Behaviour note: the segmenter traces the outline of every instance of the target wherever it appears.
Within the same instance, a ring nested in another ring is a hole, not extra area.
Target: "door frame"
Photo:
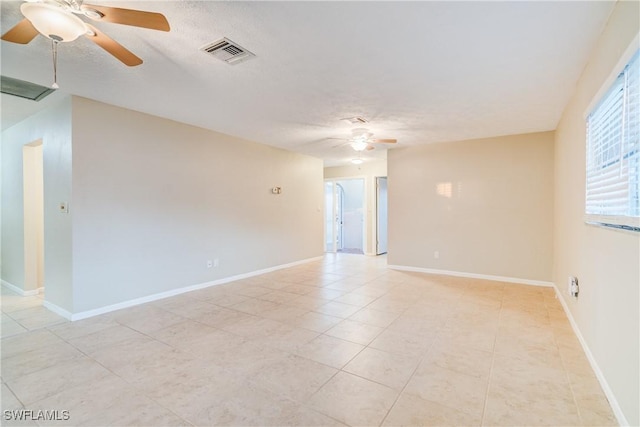
[[[45,226],[44,181],[45,177],[44,170],[44,147],[43,138],[22,145],[22,179],[23,183],[22,190],[23,201],[22,206],[23,234],[23,271],[24,277],[22,295],[33,295],[43,292],[45,284],[44,260],[45,256]]]
[[[363,180],[363,240],[362,244],[363,246],[362,250],[364,255],[369,255],[367,252],[368,242],[367,230],[369,226],[368,215],[368,204],[369,200],[368,181],[367,176],[363,175],[359,175],[357,176],[352,176],[329,178],[324,178],[323,183],[333,182],[333,214],[334,238],[333,251],[327,251],[325,246],[325,252],[330,253],[337,253],[337,246],[335,240],[337,236],[337,228],[335,222],[337,204],[336,201],[336,183],[340,181],[355,180]],[[326,247],[326,228],[327,220],[325,216],[323,230],[324,230],[323,241]],[[323,211],[326,216],[326,205]],[[375,232],[374,234],[374,240],[375,238]]]
[[[375,203],[375,246],[374,250],[376,255],[380,255],[388,253],[388,176],[374,176],[375,196],[376,196]],[[379,221],[379,180],[384,178],[386,182],[387,196],[387,210],[386,214],[387,220],[386,232],[387,236],[387,249],[383,252],[379,252],[379,230],[380,226]]]

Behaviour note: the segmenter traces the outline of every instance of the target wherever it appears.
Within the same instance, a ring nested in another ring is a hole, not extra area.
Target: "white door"
[[[387,177],[377,177],[376,180],[377,195],[376,199],[377,209],[377,247],[376,254],[382,254],[387,253],[387,224],[388,220],[387,203]]]
[[[337,212],[336,219],[338,223],[338,244],[337,251],[339,252],[363,254],[364,242],[364,179],[347,179],[336,181],[336,198]]]
[[[364,243],[364,179],[358,177],[357,179],[335,180],[325,180],[325,252],[334,252],[363,253]]]

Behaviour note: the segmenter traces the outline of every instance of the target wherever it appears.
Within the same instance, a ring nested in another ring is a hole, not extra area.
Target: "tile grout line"
[[[25,408],[26,410],[26,406],[23,401],[19,398],[15,392],[7,382],[3,378],[3,380],[2,384],[9,389],[9,390],[20,404],[21,404],[22,408]]]
[[[351,358],[340,368],[339,368],[337,372],[321,386],[309,397],[309,401],[327,384],[336,376],[341,372],[351,375],[355,375],[359,377],[375,383],[378,384],[380,383],[378,383],[370,379],[368,379],[361,377],[360,376],[347,371],[344,371],[344,367],[345,367],[367,348],[370,348],[369,345],[366,345]],[[378,336],[384,332],[394,323],[392,322],[384,328],[383,329]],[[399,393],[394,402],[394,404],[392,404],[387,412],[388,415],[388,413],[394,405],[397,400],[399,396]],[[366,307],[375,301],[375,300],[369,303],[360,309],[358,312]],[[324,335],[330,337],[332,336],[327,335],[323,332],[318,336]],[[323,415],[329,416],[329,415],[322,412]],[[375,338],[369,343],[369,344],[375,340]],[[379,384],[387,387],[389,386],[383,385],[385,384]],[[376,300],[381,297],[383,296],[381,295],[380,297],[376,298]],[[384,418],[383,416],[383,421],[386,417],[386,414]],[[333,338],[339,339],[340,338],[332,337]],[[344,424],[348,425],[345,421]],[[342,421],[338,420],[338,421],[342,423]],[[357,312],[353,314],[354,316]],[[334,419],[336,418],[330,417]],[[345,320],[347,319],[342,319]],[[361,345],[363,344],[358,344]]]
[[[120,379],[135,390],[140,391],[137,387],[128,381],[119,374],[115,372],[110,368],[99,361],[92,356],[86,353],[62,337],[50,330],[49,331],[84,355],[85,356],[103,368],[116,377]],[[125,324],[121,323],[118,320],[114,319],[112,320],[118,325],[129,329],[137,333],[139,333],[154,341],[159,342],[173,348],[173,347],[141,331],[139,331]],[[156,400],[144,393],[142,393],[143,396],[173,414],[179,419],[184,421],[194,427],[194,424],[180,416],[170,409],[156,401]],[[65,390],[58,392],[39,400],[40,401],[61,394]],[[74,386],[73,388],[79,387],[91,381],[89,379],[85,382]],[[116,345],[127,341],[127,339],[116,343],[109,344],[112,345]],[[99,334],[100,331],[94,332]],[[92,335],[93,334],[88,334],[84,336]]]
[[[559,354],[565,376],[567,380],[568,385],[571,392],[572,399],[575,406],[577,412],[578,418],[584,426],[584,422],[582,412],[578,404],[576,396],[569,372],[565,359],[560,351],[560,347],[555,333],[554,334],[552,330],[553,335],[553,339]],[[549,314],[549,308],[545,300],[545,306],[548,316]]]
[[[503,292],[500,305],[500,313],[498,319],[498,325],[496,329],[496,333],[494,337],[491,355],[491,364],[488,376],[484,402],[481,416],[480,425],[483,426],[485,425],[485,418],[486,416],[489,398],[489,392],[491,385],[495,363],[496,347],[497,339],[502,321],[503,304],[505,296]]]
[[[405,383],[403,387],[398,394],[396,398],[379,424],[379,426],[382,426],[395,406],[409,384],[415,375],[420,366],[424,361],[441,331],[437,332],[427,349],[426,347],[419,359],[418,363]]]
[[[305,405],[309,407],[313,410],[321,414],[337,421],[346,425],[348,425],[347,423],[337,419],[328,414],[317,410],[310,405],[310,401],[312,400],[314,396],[318,394],[322,388],[326,385],[341,372],[348,373],[342,369],[346,366],[365,349],[369,346],[365,346],[359,351],[351,358],[328,379],[322,385],[318,387],[316,391],[309,396]],[[324,336],[331,337],[324,333],[336,325],[330,327],[326,330],[324,332],[320,332],[318,336]],[[357,312],[352,314],[353,316],[358,312],[366,307],[374,301],[371,301],[370,303],[360,308]],[[298,355],[300,357],[328,366],[321,362],[314,361],[313,359],[309,359]],[[309,341],[309,342],[315,340],[317,337]],[[339,323],[347,319],[342,319]],[[331,368],[336,369],[335,367],[331,366]],[[340,339],[336,337],[332,337],[332,338]],[[314,312],[313,310],[308,312]],[[323,314],[322,312],[317,314]],[[380,332],[381,334],[384,330]],[[351,342],[346,340],[344,341]]]
[[[382,426],[404,392],[408,385],[423,362],[436,341],[442,330],[442,326],[441,326],[428,347],[423,350],[418,362],[416,366],[411,373],[408,378],[404,385],[400,391],[397,395],[393,403],[387,411],[385,415],[379,424],[379,426]],[[397,320],[396,318],[385,330],[385,331]],[[400,317],[409,309],[407,308],[400,315]]]

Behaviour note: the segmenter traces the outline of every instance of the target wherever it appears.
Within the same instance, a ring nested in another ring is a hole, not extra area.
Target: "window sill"
[[[607,223],[595,221],[585,221],[585,224],[590,226],[609,229],[611,230],[623,232],[628,234],[632,234],[637,235],[640,231],[640,227],[625,225]]]

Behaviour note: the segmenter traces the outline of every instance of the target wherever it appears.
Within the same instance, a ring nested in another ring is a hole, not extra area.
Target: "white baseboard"
[[[57,305],[45,300],[44,302],[43,300],[43,306],[53,312],[69,320],[75,320],[72,313],[62,308]]]
[[[625,426],[630,425],[625,416],[616,398],[596,360],[586,342],[564,298],[557,285],[554,284],[556,295],[562,306],[575,334],[578,339],[597,378],[607,398],[617,420],[620,426]]]
[[[13,292],[14,292],[21,296],[33,296],[38,294],[39,293],[39,289],[32,290],[26,291],[4,280],[1,280],[1,284]]]
[[[535,280],[509,277],[488,275],[463,272],[416,267],[396,265],[388,265],[389,268],[402,271],[417,272],[431,274],[452,276],[478,279],[512,283],[546,287],[554,287],[554,284],[551,282]]]
[[[44,306],[50,309],[60,315],[72,321],[84,319],[110,312],[134,306],[166,298],[185,293],[231,282],[299,265],[322,259],[324,256],[320,256],[259,270],[228,277],[212,281],[171,290],[138,298],[90,310],[75,313],[71,313],[49,302],[45,301]]]
[[[24,296],[24,291],[20,288],[4,280],[1,280],[1,285],[4,286],[9,289],[9,290],[22,296]]]

